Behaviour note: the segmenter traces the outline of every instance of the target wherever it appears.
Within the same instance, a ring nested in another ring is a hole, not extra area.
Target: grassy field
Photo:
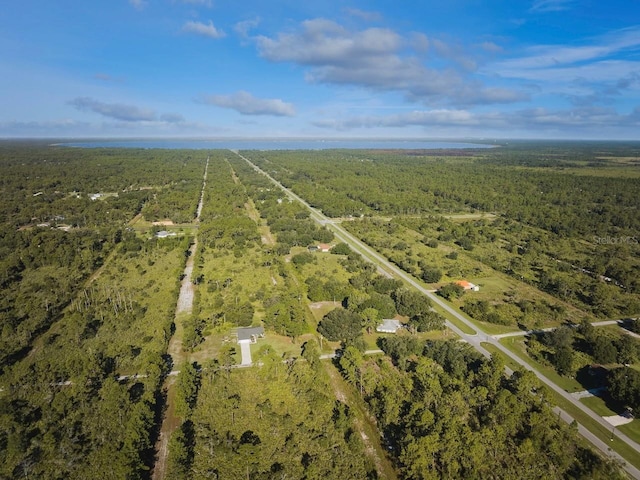
[[[500,340],[500,343],[506,347],[541,373],[569,393],[576,392],[584,390],[584,388],[578,381],[573,378],[565,377],[558,374],[553,367],[541,364],[533,359],[527,354],[524,337],[508,337]]]
[[[527,300],[531,305],[544,305],[557,306],[563,310],[563,314],[554,318],[541,312],[536,317],[541,324],[536,328],[556,327],[567,321],[578,323],[584,318],[596,319],[589,314],[538,289],[534,286],[494,269],[489,264],[495,255],[507,257],[511,254],[506,250],[491,244],[477,246],[471,253],[444,242],[439,242],[435,248],[425,245],[425,239],[437,238],[439,234],[436,224],[406,216],[409,227],[404,224],[403,217],[399,217],[397,222],[389,224],[383,222],[363,224],[364,231],[360,232],[357,223],[348,229],[360,237],[365,238],[369,244],[386,257],[392,259],[404,259],[405,269],[415,269],[414,275],[419,276],[420,270],[416,265],[426,265],[440,270],[444,274],[438,283],[425,284],[426,289],[435,290],[446,284],[463,279],[480,286],[480,292],[467,292],[459,299],[452,302],[458,308],[469,300],[486,300],[492,305],[514,310],[512,325],[496,325],[474,321],[477,326],[490,334],[497,334],[520,330],[521,312],[515,303]],[[449,258],[449,253],[456,251],[457,259]]]
[[[624,409],[621,407],[616,407],[611,405],[606,398],[602,398],[598,396],[592,396],[580,400],[583,404],[587,406],[596,413],[604,417],[609,416],[617,415],[622,413]],[[632,422],[622,425],[616,427],[616,429],[622,432],[635,441],[640,443],[640,419],[635,418]],[[613,407],[616,410],[612,410]]]
[[[491,213],[481,212],[475,213],[465,213],[446,215],[441,216],[455,222],[461,222],[477,220],[484,220],[491,221],[495,219],[496,215]]]
[[[610,444],[612,449],[622,456],[629,463],[633,465],[637,468],[640,468],[640,457],[635,450],[616,437],[613,428],[610,430],[597,423],[584,412],[562,397],[555,392],[549,391],[551,402],[561,408],[582,425],[594,434],[602,441]]]
[[[509,367],[510,369],[514,371],[518,370],[522,368],[522,366],[509,357],[505,355],[493,345],[489,343],[482,342],[481,344],[484,348],[490,352],[492,356],[494,355],[500,358],[504,362],[505,366]]]
[[[143,216],[139,214],[129,222],[129,226],[139,233],[149,233],[155,226],[157,230],[164,230],[170,232],[174,232],[178,234],[182,234],[195,232],[197,228],[197,224],[193,223],[188,223],[176,224],[169,220],[162,222],[152,222],[145,220]]]
[[[309,304],[310,311],[317,322],[318,322],[328,313],[332,310],[341,306],[340,302],[326,301],[321,302],[316,302]]]
[[[608,407],[604,399],[596,396],[589,397],[583,398],[579,401],[587,406],[592,410],[599,415],[603,416],[610,416],[619,414]]]
[[[301,278],[305,279],[314,275],[318,275],[322,276],[326,279],[330,278],[338,282],[347,282],[351,276],[340,263],[344,256],[320,252],[314,252],[314,262],[305,264],[299,267],[296,267],[296,271]],[[296,247],[291,249],[291,256],[308,251],[306,248]]]
[[[467,334],[473,335],[477,333],[477,331],[473,329],[466,324],[459,320],[455,317],[451,315],[445,310],[436,304],[434,304],[433,309],[438,313],[442,315],[462,331]]]
[[[231,303],[240,304],[251,301],[255,308],[255,320],[260,319],[264,314],[261,301],[256,301],[258,295],[267,298],[278,294],[278,287],[284,283],[275,266],[265,265],[261,249],[257,247],[253,249],[248,249],[243,256],[238,257],[231,253],[222,254],[218,251],[207,250],[201,255],[202,262],[198,270],[198,259],[196,263],[195,276],[196,270],[203,275],[203,280],[198,287],[200,297],[199,306],[201,318],[208,318],[220,308],[215,305],[221,298],[225,305]]]

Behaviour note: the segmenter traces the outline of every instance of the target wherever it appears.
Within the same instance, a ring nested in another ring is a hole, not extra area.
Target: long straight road
[[[192,312],[194,297],[194,286],[191,279],[194,266],[194,260],[197,249],[197,227],[203,207],[207,176],[210,157],[207,157],[203,177],[203,182],[200,193],[199,201],[196,210],[196,234],[193,242],[189,249],[189,254],[186,261],[185,268],[176,307],[174,319],[175,331],[170,339],[167,352],[171,356],[173,365],[177,364],[179,360],[183,360],[182,345],[183,328],[181,319]],[[151,474],[152,480],[163,480],[166,476],[167,461],[169,452],[169,441],[172,434],[180,425],[180,421],[174,414],[175,407],[172,403],[172,392],[175,382],[175,377],[180,371],[171,371],[165,380],[163,387],[166,393],[165,398],[166,404],[159,435],[155,447],[156,454]]]
[[[426,289],[411,276],[390,262],[384,257],[348,232],[339,224],[334,222],[317,209],[258,167],[236,150],[230,150],[250,165],[257,172],[265,176],[291,199],[300,202],[310,211],[310,217],[318,223],[331,229],[338,240],[348,244],[352,249],[377,266],[403,280],[425,295],[449,314],[477,334],[467,334],[447,320],[447,326],[486,357],[490,357],[491,353],[480,344],[484,342],[492,345],[503,354],[524,368],[534,373],[544,384],[583,412],[609,432],[611,425],[605,420],[572,396],[526,362],[506,348],[495,338],[482,331],[463,315],[438,296]],[[607,456],[611,456],[622,463],[625,470],[636,479],[640,479],[640,470],[629,463],[621,456],[582,425],[578,425],[579,433]],[[615,435],[640,455],[640,445],[618,430]],[[562,419],[569,423],[575,420],[570,415],[556,406],[556,411]]]
[[[502,334],[493,335],[493,338],[497,339],[520,336],[525,336],[535,334],[539,334],[543,332],[549,332],[554,330],[558,327],[551,327],[548,328],[533,330],[510,332]],[[604,321],[592,322],[591,325],[595,327],[600,326],[618,325],[622,326],[624,321],[625,320],[606,320]],[[623,328],[623,333],[638,337],[640,338],[640,336]]]

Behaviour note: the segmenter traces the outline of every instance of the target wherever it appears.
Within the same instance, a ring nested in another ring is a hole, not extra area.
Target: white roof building
[[[394,319],[383,319],[381,324],[376,327],[376,331],[382,333],[396,333],[400,329],[405,326],[398,320]]]

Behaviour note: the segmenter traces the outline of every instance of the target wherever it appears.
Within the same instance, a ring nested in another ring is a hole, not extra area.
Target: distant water
[[[343,140],[285,140],[275,139],[271,140],[255,139],[184,140],[154,139],[150,140],[98,140],[63,143],[57,145],[90,148],[113,148],[172,149],[223,149],[246,150],[314,150],[337,149],[453,149],[490,148],[495,145],[458,142],[407,140],[369,140],[365,139]]]

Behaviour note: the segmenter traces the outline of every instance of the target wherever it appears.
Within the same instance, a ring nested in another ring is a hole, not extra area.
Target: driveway
[[[242,359],[241,364],[244,365],[251,365],[252,363],[251,351],[250,348],[251,344],[249,343],[240,343],[241,351],[241,355]]]

